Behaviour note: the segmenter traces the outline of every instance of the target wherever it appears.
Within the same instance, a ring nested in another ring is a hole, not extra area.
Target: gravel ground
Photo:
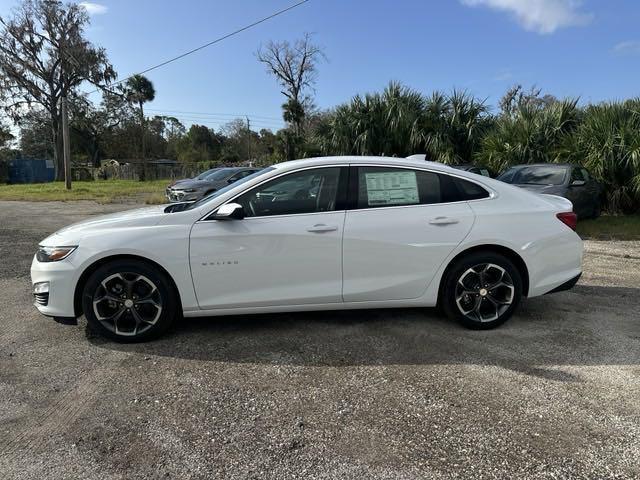
[[[28,274],[30,261],[38,241],[57,228],[90,215],[126,208],[87,202],[61,203],[0,202],[0,479],[85,478],[114,479],[155,478],[340,478],[425,479],[434,478],[640,478],[640,242],[586,242],[585,274],[574,290],[525,301],[519,313],[501,329],[485,332],[467,331],[438,316],[434,311],[417,309],[265,315],[185,320],[162,339],[153,343],[124,346],[106,342],[88,333],[83,319],[78,326],[61,326],[39,315],[33,307]]]

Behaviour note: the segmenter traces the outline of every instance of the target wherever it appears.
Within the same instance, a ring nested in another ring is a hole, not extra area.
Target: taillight
[[[576,230],[577,220],[577,216],[575,212],[561,212],[556,215],[556,217],[566,225],[573,230]]]

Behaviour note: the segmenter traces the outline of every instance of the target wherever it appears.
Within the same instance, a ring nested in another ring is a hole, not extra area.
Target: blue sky
[[[494,106],[507,88],[515,83],[535,85],[556,96],[580,96],[583,102],[640,96],[640,1],[628,0],[312,0],[294,10],[232,38],[148,74],[157,89],[156,100],[148,106],[149,114],[174,111],[207,113],[211,115],[175,114],[187,123],[205,123],[215,128],[235,114],[249,114],[256,129],[263,127],[277,128],[281,123],[280,105],[284,102],[277,85],[255,58],[256,48],[269,40],[294,40],[307,32],[314,33],[315,42],[323,47],[329,61],[320,64],[315,103],[323,109],[345,101],[357,93],[382,89],[392,78],[427,94],[435,89],[448,90],[455,87],[467,90]],[[92,22],[87,34],[94,43],[105,47],[119,74],[124,77],[174,56],[292,4],[295,0],[96,0],[89,5]],[[5,16],[16,2],[0,0],[0,11]]]

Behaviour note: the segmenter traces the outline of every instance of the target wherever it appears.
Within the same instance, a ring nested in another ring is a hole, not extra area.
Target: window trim
[[[260,187],[265,184],[290,174],[293,174],[309,170],[332,168],[339,168],[338,189],[336,202],[336,206],[344,207],[325,212],[315,212],[297,213],[246,217],[242,220],[289,217],[307,215],[328,214],[338,212],[343,212],[348,210],[348,204],[345,198],[348,194],[349,164],[330,164],[328,165],[317,165],[284,172],[266,179],[261,182],[246,189],[219,205],[199,219],[198,222],[208,222],[217,220],[210,218],[221,206],[229,203],[233,203],[237,198],[252,190]]]
[[[406,208],[427,207],[441,205],[445,205],[485,201],[494,199],[499,196],[496,191],[482,183],[454,173],[426,168],[417,168],[413,166],[370,163],[353,163],[349,165],[350,169],[350,183],[349,188],[350,200],[347,211],[364,211]],[[359,167],[396,168],[417,171],[421,171],[458,178],[458,179],[472,183],[482,188],[489,193],[488,197],[478,199],[466,200],[459,200],[451,202],[444,202],[425,204],[399,205],[357,208],[358,190],[358,181],[357,168]]]
[[[346,200],[343,205],[344,208],[336,209],[329,212],[316,212],[274,215],[257,217],[246,217],[244,220],[291,217],[336,213],[341,212],[359,212],[364,211],[406,208],[426,207],[488,201],[498,198],[498,192],[481,182],[453,172],[443,171],[430,168],[426,164],[424,168],[405,165],[391,165],[387,163],[367,162],[344,163],[309,166],[280,173],[266,179],[261,182],[246,189],[216,207],[201,217],[197,222],[205,222],[218,221],[210,217],[223,205],[231,203],[237,198],[252,189],[286,175],[314,169],[338,167],[346,170],[347,185]],[[453,177],[476,184],[488,192],[489,196],[485,198],[428,204],[400,205],[381,207],[357,208],[357,188],[358,176],[354,174],[355,167],[377,167],[396,168],[421,171]],[[343,183],[342,170],[339,182]]]

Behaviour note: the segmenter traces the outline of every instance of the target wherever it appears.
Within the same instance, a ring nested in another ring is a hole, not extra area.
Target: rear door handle
[[[335,231],[339,228],[336,226],[329,225],[323,224],[316,224],[311,227],[307,228],[307,232],[320,233],[334,231]]]
[[[446,225],[455,224],[459,223],[459,220],[454,218],[442,216],[439,216],[429,220],[429,224],[434,225],[438,225],[442,226]]]

